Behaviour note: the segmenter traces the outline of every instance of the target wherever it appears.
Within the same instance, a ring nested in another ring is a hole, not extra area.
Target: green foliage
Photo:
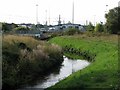
[[[70,29],[66,30],[65,34],[70,35],[78,34],[80,31],[78,29],[74,28],[68,28]]]
[[[30,29],[31,30],[36,30],[36,25],[33,24]]]
[[[105,24],[107,32],[111,33],[116,34],[120,31],[120,7],[116,7],[116,8],[110,10],[108,14],[105,15],[105,16],[107,20],[106,25]]]
[[[2,30],[5,32],[9,32],[13,30],[14,28],[19,27],[17,25],[13,23],[11,24],[6,23],[2,23]]]
[[[68,36],[56,37],[51,39],[50,42],[53,43],[57,44],[63,47],[73,45],[71,46],[75,49],[80,49],[80,51],[89,51],[89,53],[94,53],[96,54],[95,61],[90,65],[82,70],[78,71],[79,72],[74,73],[67,78],[61,81],[54,86],[50,88],[50,90],[56,88],[66,88],[64,89],[73,88],[77,88],[79,89],[84,88],[84,90],[89,90],[89,88],[104,88],[102,89],[108,88],[115,89],[117,90],[119,87],[119,81],[118,83],[119,78],[118,65],[118,40],[117,35],[100,35],[99,37],[97,36],[92,36],[92,34],[89,38],[87,35],[75,35],[73,36]],[[49,88],[47,89],[49,90]]]
[[[31,30],[27,27],[24,27],[20,26],[13,29],[16,31],[26,31]]]
[[[40,24],[37,24],[36,27],[40,28],[44,28],[44,25]]]
[[[65,45],[67,46],[63,47],[64,53],[65,53],[74,54],[72,55],[76,56],[74,55],[79,56],[83,59],[85,59],[92,62],[93,61],[94,61],[96,54],[93,54],[88,51],[83,51],[79,49],[77,49],[73,47],[70,45]],[[70,56],[68,54],[66,55]],[[71,59],[71,56],[70,57]]]
[[[89,21],[89,25],[86,26],[86,30],[89,31],[94,31],[94,27],[92,23],[90,22]]]
[[[104,27],[102,23],[100,23],[102,24],[98,23],[95,28],[95,31],[98,32],[103,32],[104,31]]]

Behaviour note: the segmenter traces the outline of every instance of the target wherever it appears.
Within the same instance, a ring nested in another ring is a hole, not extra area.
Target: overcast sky
[[[71,23],[72,19],[72,6],[73,0],[0,0],[0,22],[17,23],[36,23],[36,4],[38,4],[38,20],[41,24],[45,24],[46,19],[48,22],[48,24],[57,24],[58,18],[60,13],[61,16],[61,20],[63,24],[63,20],[66,24],[69,20]],[[93,24],[96,22],[101,22],[99,21],[105,22],[105,18],[104,17],[106,9],[108,12],[108,10],[118,6],[118,4],[119,0],[74,0],[74,23],[85,24],[87,19],[88,23],[90,20]],[[108,7],[105,6],[108,5]],[[47,20],[46,18],[47,16]]]

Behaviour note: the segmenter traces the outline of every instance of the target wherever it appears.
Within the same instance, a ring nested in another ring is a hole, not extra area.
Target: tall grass
[[[62,50],[59,46],[52,44],[51,44],[41,41],[36,40],[31,37],[16,36],[10,35],[8,35],[3,37],[3,52],[2,50],[3,58],[3,89],[14,89],[19,87],[22,85],[24,85],[34,81],[35,79],[41,75],[44,75],[54,68],[61,64],[63,60]]]
[[[95,62],[93,62],[86,68],[73,74],[67,78],[61,81],[57,84],[51,88],[49,89],[56,88],[62,88],[66,89],[71,88],[82,89],[84,88],[85,90],[88,89],[101,88],[99,89],[106,88],[115,89],[119,89],[119,75],[120,73],[118,71],[118,36],[116,35],[92,35],[88,36],[85,34],[81,35],[67,36],[57,37],[56,37],[50,40],[51,43],[54,43],[59,45],[63,47],[64,47],[67,45],[72,45],[72,47],[76,49],[80,49],[82,51],[89,51],[89,53],[96,53]]]

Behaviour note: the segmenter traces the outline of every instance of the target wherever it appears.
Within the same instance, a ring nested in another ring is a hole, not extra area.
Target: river
[[[59,82],[59,81],[64,79],[73,73],[86,67],[91,63],[86,60],[76,60],[68,59],[67,57],[63,56],[64,60],[60,69],[58,73],[52,73],[47,76],[42,80],[39,81],[41,82],[39,82],[35,85],[26,87],[26,89],[32,89],[35,88],[33,89],[37,88],[35,89],[40,88],[42,89],[43,88],[47,88],[54,85]]]

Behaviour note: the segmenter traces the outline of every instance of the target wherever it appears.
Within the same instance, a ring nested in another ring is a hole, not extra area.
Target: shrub
[[[26,31],[31,30],[27,27],[24,27],[20,26],[15,28],[14,27],[14,31],[18,30],[21,31]]]
[[[89,21],[89,25],[86,26],[86,30],[88,31],[92,31],[93,32],[94,31],[94,27],[92,23],[90,22]]]
[[[95,30],[97,32],[103,32],[104,30],[104,26],[103,25],[99,23],[99,24],[96,25]]]
[[[55,66],[59,66],[63,60],[62,49],[58,46],[53,44],[49,44],[41,41],[38,41],[30,37],[22,37],[18,36],[8,35],[9,36],[4,36],[3,41],[3,48],[2,52],[3,56],[3,89],[6,89],[7,86],[10,89],[18,88],[19,86],[33,82],[33,80],[37,77],[41,75],[43,75],[54,68]]]
[[[65,33],[68,35],[72,35],[77,34],[80,32],[78,29],[73,28],[69,28]]]

